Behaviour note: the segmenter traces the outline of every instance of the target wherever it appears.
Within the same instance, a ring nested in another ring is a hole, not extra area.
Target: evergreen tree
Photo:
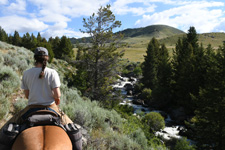
[[[160,47],[160,46],[157,39],[153,38],[152,38],[148,45],[146,53],[148,54],[145,57],[144,55],[144,60],[142,70],[143,76],[142,83],[143,83],[145,88],[149,88],[153,90],[156,86],[157,85],[157,81],[158,63],[158,55]]]
[[[153,91],[153,98],[157,103],[158,107],[168,107],[169,101],[170,103],[171,95],[171,90],[170,92],[171,86],[171,80],[172,70],[169,58],[169,54],[167,49],[165,45],[163,44],[159,50],[158,60],[157,75],[157,83],[156,87]]]
[[[59,58],[60,56],[59,43],[60,45],[60,39],[57,35],[55,38],[50,37],[49,40],[50,45],[51,43],[52,49],[56,58]]]
[[[195,27],[190,27],[188,31],[187,38],[188,43],[190,43],[194,50],[195,48],[197,51],[198,46],[199,48],[198,42],[198,38],[197,33],[195,29]],[[194,52],[196,52],[195,50]]]
[[[7,42],[8,42],[8,36],[4,29],[0,26],[0,41]]]
[[[30,35],[27,31],[27,33],[23,35],[22,40],[21,46],[25,47],[26,48],[31,50],[34,46],[32,43],[32,40]]]
[[[197,103],[196,117],[195,130],[196,128],[195,136],[199,149],[209,150],[213,149],[218,150],[225,150],[225,122],[224,118],[225,114],[225,77],[224,79],[225,69],[224,67],[225,63],[225,44],[219,48],[219,52],[216,54],[209,45],[206,52],[207,55],[205,59],[206,71],[204,77],[206,81],[204,88],[201,88],[199,95],[194,97],[194,98]]]
[[[143,83],[145,88],[153,90],[152,91],[152,95],[148,101],[150,100],[151,105],[155,105],[157,107],[163,107],[167,105],[169,101],[171,96],[170,92],[171,76],[171,66],[169,60],[169,56],[168,51],[165,45],[164,44],[160,45],[156,38],[151,38],[153,39],[149,42],[148,47],[146,52],[147,54],[143,63],[142,71],[143,75],[142,82]]]
[[[13,43],[13,37],[14,36],[10,35],[8,37],[8,43],[11,44]]]
[[[36,39],[37,39],[37,45],[41,43],[42,42],[42,38],[40,33],[39,31]]]
[[[178,40],[174,53],[173,61],[172,62],[174,71],[173,78],[173,97],[174,103],[178,105],[179,106],[183,106],[189,113],[193,114],[194,111],[196,106],[195,102],[191,99],[191,94],[197,95],[201,86],[204,86],[204,81],[202,75],[203,72],[204,74],[205,69],[203,64],[202,64],[204,56],[204,51],[203,46],[199,47],[197,35],[194,27],[190,27],[188,31],[187,37],[183,37],[183,38]]]
[[[116,67],[120,58],[122,57],[123,53],[115,51],[117,50],[116,40],[118,36],[112,33],[113,29],[121,26],[121,21],[116,21],[114,15],[110,9],[110,4],[105,7],[100,7],[97,13],[98,14],[94,14],[87,19],[83,18],[83,27],[86,29],[81,31],[90,35],[91,41],[91,46],[83,46],[79,47],[79,57],[77,57],[79,60],[77,66],[81,71],[75,78],[79,79],[83,78],[84,73],[86,75],[85,79],[83,79],[86,84],[87,88],[83,94],[87,96],[94,100],[105,101],[110,99],[110,91],[109,93],[111,81],[115,75],[116,71]]]
[[[35,37],[33,33],[31,35],[31,44],[32,46],[31,51],[34,51],[37,46],[37,42],[38,44],[37,39],[36,37]]]
[[[56,56],[58,58],[67,58],[71,59],[75,57],[74,56],[73,46],[70,40],[70,39],[65,36],[62,36],[58,47],[57,49]]]
[[[15,30],[14,35],[12,40],[12,44],[16,46],[20,46],[21,42],[21,39],[17,30],[16,32]]]

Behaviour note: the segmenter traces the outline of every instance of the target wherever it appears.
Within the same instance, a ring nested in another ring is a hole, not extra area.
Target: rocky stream
[[[134,115],[136,115],[141,112],[146,113],[144,114],[151,112],[157,112],[161,114],[165,119],[165,123],[166,127],[162,130],[155,133],[156,136],[160,136],[164,138],[166,140],[170,140],[171,138],[175,138],[177,139],[182,138],[181,133],[182,132],[185,130],[186,130],[184,126],[177,124],[176,121],[171,119],[170,114],[168,114],[165,112],[160,110],[156,110],[145,104],[144,103],[143,101],[136,99],[132,92],[134,90],[134,86],[137,82],[137,79],[132,77],[133,78],[123,77],[119,76],[119,78],[117,81],[117,83],[113,85],[113,88],[116,90],[120,90],[124,98],[120,105],[128,105],[133,107],[134,109]]]

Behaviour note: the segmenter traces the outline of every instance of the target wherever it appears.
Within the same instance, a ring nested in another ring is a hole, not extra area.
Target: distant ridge
[[[156,37],[160,37],[162,38],[172,36],[178,34],[182,34],[186,33],[182,31],[173,27],[165,25],[153,25],[149,26],[141,28],[126,29],[122,31],[118,32],[119,33],[125,34],[124,35],[124,37],[132,37],[130,38],[134,37],[143,36]]]
[[[144,37],[148,37],[153,38],[151,37],[159,38],[159,39],[168,37],[180,34],[184,34],[185,32],[182,31],[173,27],[165,25],[153,25],[149,26],[140,28],[126,29],[122,31],[116,32],[117,33],[123,33],[125,38],[129,38],[140,37],[140,36]],[[74,38],[70,38],[71,41],[74,45],[76,42],[83,43],[88,43],[90,42],[90,38],[82,38],[78,39]],[[83,40],[84,39],[86,40]]]

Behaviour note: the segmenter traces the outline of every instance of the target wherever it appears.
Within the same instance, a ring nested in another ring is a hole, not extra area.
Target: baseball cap
[[[45,56],[48,56],[48,50],[46,48],[42,47],[37,47],[34,52],[34,56],[35,55],[43,56],[41,55]]]

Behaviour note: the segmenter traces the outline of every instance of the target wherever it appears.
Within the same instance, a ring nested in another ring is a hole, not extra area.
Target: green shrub
[[[152,90],[148,88],[144,88],[142,92],[141,97],[146,100],[151,101],[152,95]]]
[[[0,48],[3,49],[8,49],[9,45],[7,43],[0,41]]]
[[[135,116],[131,116],[127,118],[126,121],[123,121],[123,125],[122,128],[124,133],[128,135],[130,135],[134,133],[134,132],[140,128],[142,128],[142,125],[140,119]]]
[[[133,72],[136,77],[140,76],[141,74],[142,76],[142,70],[140,66],[138,66],[134,68]]]
[[[14,104],[13,103],[14,109],[14,114],[18,113],[20,111],[26,107],[28,103],[28,100],[27,99],[19,98],[19,100],[18,98]]]
[[[183,139],[178,140],[174,148],[174,150],[195,150],[194,146],[190,145],[190,144],[189,140],[188,142],[186,138],[181,138]]]
[[[91,142],[88,142],[87,146],[83,148],[85,149],[92,150],[96,149],[118,150],[143,150],[143,149],[140,144],[137,143],[131,139],[127,136],[123,134],[121,134],[117,132],[112,131],[110,128],[105,129],[107,130],[99,130],[101,129],[93,130],[92,133],[91,137]]]
[[[4,58],[2,53],[0,51],[0,64],[4,63]]]
[[[110,126],[118,126],[121,124],[122,120],[118,113],[116,113],[113,109],[112,111],[104,109],[99,106],[98,102],[94,101],[90,101],[89,99],[83,100],[78,93],[79,93],[76,89],[70,88],[69,88],[63,84],[62,83],[61,89],[62,95],[61,102],[60,106],[65,113],[75,122],[85,127],[90,129],[95,128],[102,128],[104,129]]]
[[[20,84],[20,80],[18,74],[12,70],[13,69],[7,66],[4,66],[0,68],[0,89],[1,93],[6,94],[12,94],[15,90],[16,89],[18,88]]]
[[[146,137],[143,131],[142,132],[142,128],[141,130],[140,128],[136,130],[131,134],[131,138],[135,141],[140,145],[142,145],[140,146],[144,149],[147,149],[148,144],[147,141]]]
[[[151,131],[155,132],[161,130],[159,129],[164,129],[165,127],[165,123],[164,119],[161,115],[160,113],[155,112],[151,112],[147,114],[142,118],[142,122],[147,126],[149,126]]]
[[[115,107],[114,108],[118,113],[122,115],[123,118],[127,118],[132,115],[133,115],[134,109],[132,106],[126,105],[118,105]]]
[[[10,55],[9,54],[5,54],[4,56],[3,54],[4,60],[4,65],[9,66],[13,66],[11,65],[15,64],[16,61],[14,60],[17,58],[14,58]]]
[[[1,107],[0,112],[0,120],[6,118],[9,112],[10,104],[10,102],[7,97],[5,97],[2,93],[0,96],[0,109]]]
[[[21,75],[22,73],[22,72],[29,68],[30,66],[29,67],[31,61],[26,58],[26,54],[25,56],[21,55],[17,54],[19,53],[13,52],[10,51],[9,53],[4,55],[4,65],[12,67],[14,70],[19,71],[20,71]]]

